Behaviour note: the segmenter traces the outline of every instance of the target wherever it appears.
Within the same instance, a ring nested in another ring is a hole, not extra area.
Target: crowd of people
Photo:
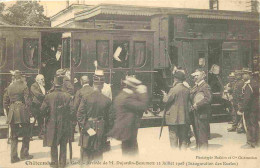
[[[28,160],[34,158],[29,153],[29,146],[31,135],[31,127],[30,118],[35,118],[40,130],[38,137],[43,140],[43,147],[51,147],[51,167],[66,167],[66,161],[67,145],[69,142],[70,158],[72,153],[71,144],[74,140],[75,127],[78,123],[80,133],[79,144],[81,148],[80,153],[80,160],[82,164],[89,161],[102,159],[104,151],[109,149],[110,145],[108,138],[109,137],[122,141],[122,151],[124,155],[133,155],[138,153],[137,133],[141,118],[148,105],[147,87],[140,81],[133,76],[127,76],[123,82],[124,86],[120,93],[115,98],[112,105],[112,94],[110,85],[105,83],[104,71],[97,69],[93,77],[93,86],[90,86],[90,80],[88,76],[81,76],[80,81],[82,87],[76,91],[70,77],[70,71],[67,69],[60,69],[56,71],[53,83],[53,87],[47,91],[45,87],[44,75],[38,74],[35,79],[35,83],[28,89],[27,84],[19,70],[14,71],[11,84],[6,88],[3,101],[4,105],[4,110],[7,117],[7,122],[10,126],[11,131],[10,135],[11,145],[11,163],[15,163],[21,160]],[[17,151],[19,136],[23,136],[21,152],[19,158]],[[58,153],[58,145],[60,149]]]
[[[36,77],[35,82],[29,89],[19,70],[14,71],[11,84],[6,88],[4,96],[4,110],[7,116],[7,122],[10,126],[11,130],[11,163],[34,158],[29,153],[29,146],[31,134],[31,129],[30,118],[34,117],[38,124],[40,130],[38,137],[43,140],[43,145],[51,148],[51,162],[53,167],[65,167],[66,163],[67,143],[69,143],[71,153],[71,144],[74,140],[75,127],[78,123],[80,134],[79,142],[80,150],[80,159],[81,163],[102,159],[104,151],[109,149],[110,145],[107,137],[112,137],[122,142],[122,155],[134,155],[138,154],[138,148],[137,135],[141,119],[148,106],[148,100],[147,87],[133,75],[127,76],[123,82],[123,88],[117,96],[112,100],[112,93],[109,84],[105,83],[104,71],[96,69],[93,78],[93,86],[90,86],[90,80],[88,76],[81,76],[80,81],[82,87],[76,91],[70,77],[70,71],[65,69],[58,69],[54,78],[53,86],[49,91],[45,90],[45,85],[44,76],[39,73]],[[194,132],[197,150],[204,150],[208,148],[208,141],[210,137],[210,124],[212,94],[210,86],[206,82],[206,75],[205,71],[198,69],[190,75],[194,78],[194,87],[190,87],[186,80],[187,75],[183,69],[175,67],[172,73],[174,81],[170,90],[168,93],[164,92],[163,101],[165,104],[165,122],[169,129],[169,137],[171,147],[177,149],[186,149],[189,145],[192,132]],[[232,127],[227,131],[236,131],[241,132],[242,129],[246,130],[247,142],[243,148],[253,148],[257,145],[258,133],[259,129],[257,117],[259,96],[257,74],[253,74],[248,70],[244,69],[230,74],[229,77],[230,81],[225,87],[223,94],[229,105],[228,108],[232,116]],[[18,142],[19,136],[23,137],[21,150],[19,159],[17,152]],[[60,152],[58,152],[58,146],[60,146]]]
[[[229,76],[229,83],[225,87],[224,91],[223,96],[227,101],[229,105],[228,109],[232,117],[232,121],[228,123],[232,124],[231,128],[227,128],[228,132],[246,133],[247,139],[247,143],[242,148],[255,148],[257,144],[259,128],[258,122],[259,104],[259,72],[252,73],[248,68],[244,68],[241,70],[236,70],[235,72],[231,72]]]

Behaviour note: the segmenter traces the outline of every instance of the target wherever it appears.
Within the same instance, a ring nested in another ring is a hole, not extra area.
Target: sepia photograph
[[[259,69],[260,65],[259,51],[260,19],[259,14],[260,0],[0,0],[0,168],[88,168],[170,168],[174,167],[229,168],[260,168],[260,91],[259,87],[260,79]]]

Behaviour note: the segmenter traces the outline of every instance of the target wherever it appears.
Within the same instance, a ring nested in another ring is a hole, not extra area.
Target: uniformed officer
[[[185,76],[184,72],[180,71],[178,71],[173,74],[174,80],[174,87],[170,89],[169,93],[167,95],[164,91],[164,96],[163,100],[166,104],[166,116],[165,114],[166,120],[166,124],[167,124],[169,128],[169,132],[170,142],[172,148],[187,148],[188,144],[188,135],[190,122],[189,115],[189,101],[190,99],[189,90],[185,85],[184,87],[183,81],[185,80]]]
[[[114,103],[114,107],[116,115],[115,123],[112,129],[109,133],[109,136],[114,138],[122,142],[122,154],[129,156],[138,154],[138,146],[137,137],[138,129],[140,125],[140,120],[147,107],[148,98],[147,94],[147,90],[146,86],[142,85],[141,81],[132,76],[127,76],[123,82],[126,84],[126,88],[121,91],[115,99]]]
[[[234,118],[235,118],[231,128],[228,128],[228,132],[233,132],[238,131],[239,133],[243,132],[243,128],[241,120],[241,116],[237,115],[237,111],[239,110],[239,104],[241,104],[242,100],[242,88],[244,84],[244,80],[242,78],[242,71],[240,70],[236,70],[235,72],[236,82],[234,84],[233,98],[233,102],[235,113],[233,114],[235,114]],[[237,127],[240,125],[240,128]]]
[[[20,159],[25,160],[31,159],[34,157],[31,155],[29,155],[30,129],[30,114],[28,104],[29,106],[29,90],[27,86],[22,80],[22,76],[20,71],[17,69],[14,73],[14,80],[13,84],[9,85],[3,100],[4,107],[4,111],[8,112],[7,117],[7,124],[10,124],[11,130],[11,163],[14,163],[20,161]],[[20,133],[20,130],[23,136],[22,145],[22,147],[20,153],[20,158],[19,158],[17,153],[18,141],[18,137]]]
[[[45,97],[46,92],[45,87],[45,83],[44,76],[42,74],[38,74],[35,79],[36,81],[36,82],[32,84],[31,88],[32,102],[31,109],[32,113],[36,119],[38,123],[40,130],[38,137],[41,139],[43,138],[43,128],[44,118],[40,113],[40,108],[43,101]]]
[[[228,81],[227,85],[224,86],[224,89],[222,97],[224,101],[224,105],[228,110],[230,114],[232,117],[232,121],[230,122],[231,124],[235,123],[236,117],[235,119],[236,114],[234,113],[236,113],[233,107],[233,97],[232,95],[234,90],[235,76],[234,72],[231,72],[228,77]]]
[[[203,71],[197,71],[191,75],[194,77],[195,85],[191,90],[190,94],[192,102],[192,106],[194,114],[194,131],[196,140],[197,148],[198,150],[202,149],[206,149],[208,148],[209,126],[209,117],[211,109],[211,105],[212,95],[210,87],[206,82],[204,79],[205,77],[205,72]]]
[[[63,76],[56,76],[54,79],[54,91],[46,96],[40,108],[43,116],[45,116],[45,129],[44,142],[43,140],[44,146],[52,147],[51,148],[51,163],[53,167],[65,167],[66,165],[66,150],[68,139],[70,135],[70,119],[71,121],[70,104],[71,96],[67,93],[62,91],[63,80]],[[57,148],[60,144],[60,149],[59,158],[58,155],[58,148]]]
[[[242,89],[243,97],[243,101],[240,107],[239,111],[243,113],[245,121],[245,128],[247,129],[246,133],[247,141],[246,145],[242,146],[242,148],[255,148],[256,145],[258,140],[259,132],[258,118],[259,106],[258,107],[259,99],[259,84],[256,78],[252,78],[249,73],[251,72],[247,71],[243,76],[245,83]]]
[[[79,143],[79,146],[81,146],[81,160],[83,163],[87,161],[98,160],[103,158],[103,154],[104,138],[106,133],[105,126],[108,125],[109,117],[109,111],[112,103],[110,99],[102,94],[101,91],[103,87],[104,81],[104,74],[102,70],[96,70],[93,79],[93,85],[94,89],[89,89],[89,93],[82,95],[81,101],[77,113],[77,118],[81,128]]]

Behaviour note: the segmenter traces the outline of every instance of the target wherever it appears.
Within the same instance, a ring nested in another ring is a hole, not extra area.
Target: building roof
[[[134,20],[140,17],[147,20],[153,16],[166,14],[169,15],[185,15],[189,18],[196,19],[209,19],[226,20],[249,21],[259,21],[259,15],[255,13],[247,12],[229,11],[219,10],[197,9],[178,8],[160,7],[149,7],[129,5],[102,4],[94,6],[88,6],[74,13],[74,18],[69,18],[75,21],[82,21],[87,20],[91,18],[96,18],[99,16],[113,16],[120,17],[126,19],[130,19]],[[60,15],[71,8],[73,8],[73,5],[51,17],[51,22],[56,16]],[[63,21],[66,22],[68,19]]]

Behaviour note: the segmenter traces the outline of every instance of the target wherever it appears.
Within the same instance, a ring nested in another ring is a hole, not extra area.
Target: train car
[[[0,93],[1,97],[1,105],[0,109],[2,110],[2,102],[4,90],[11,81],[11,76],[10,71],[18,69],[24,73],[28,78],[27,82],[29,87],[34,81],[35,76],[40,72],[45,76],[47,89],[51,87],[51,81],[57,69],[62,68],[67,68],[71,70],[72,83],[76,77],[79,82],[80,76],[87,75],[91,78],[95,70],[94,61],[97,60],[99,69],[103,69],[106,77],[106,83],[110,83],[112,88],[113,96],[116,96],[121,88],[122,80],[124,80],[126,75],[135,75],[139,79],[147,86],[150,97],[152,96],[153,82],[153,43],[154,31],[148,30],[120,30],[88,29],[58,28],[25,27],[11,26],[0,26],[0,53],[1,58],[0,67],[1,89]],[[124,61],[118,61],[119,54],[123,54]],[[61,50],[60,58],[56,58],[58,50]]]
[[[155,57],[155,68],[161,63],[165,64],[165,68],[160,68],[158,72],[159,77],[155,77],[155,79],[165,79],[168,85],[172,82],[170,77],[169,68],[171,63],[185,69],[187,76],[186,75],[187,80],[192,87],[193,84],[192,77],[189,75],[198,69],[205,71],[207,75],[207,81],[211,88],[213,95],[212,108],[213,112],[213,116],[222,116],[226,118],[230,114],[226,110],[225,101],[228,101],[223,98],[223,86],[228,83],[228,75],[236,70],[240,70],[243,68],[248,68],[253,71],[258,71],[258,67],[259,59],[258,55],[259,51],[259,28],[258,15],[254,13],[242,12],[221,11],[201,10],[180,10],[168,9],[159,14],[153,16],[151,20],[151,28],[156,30],[154,43],[155,47],[154,54],[160,56],[159,58]],[[198,60],[203,60],[202,63]]]

